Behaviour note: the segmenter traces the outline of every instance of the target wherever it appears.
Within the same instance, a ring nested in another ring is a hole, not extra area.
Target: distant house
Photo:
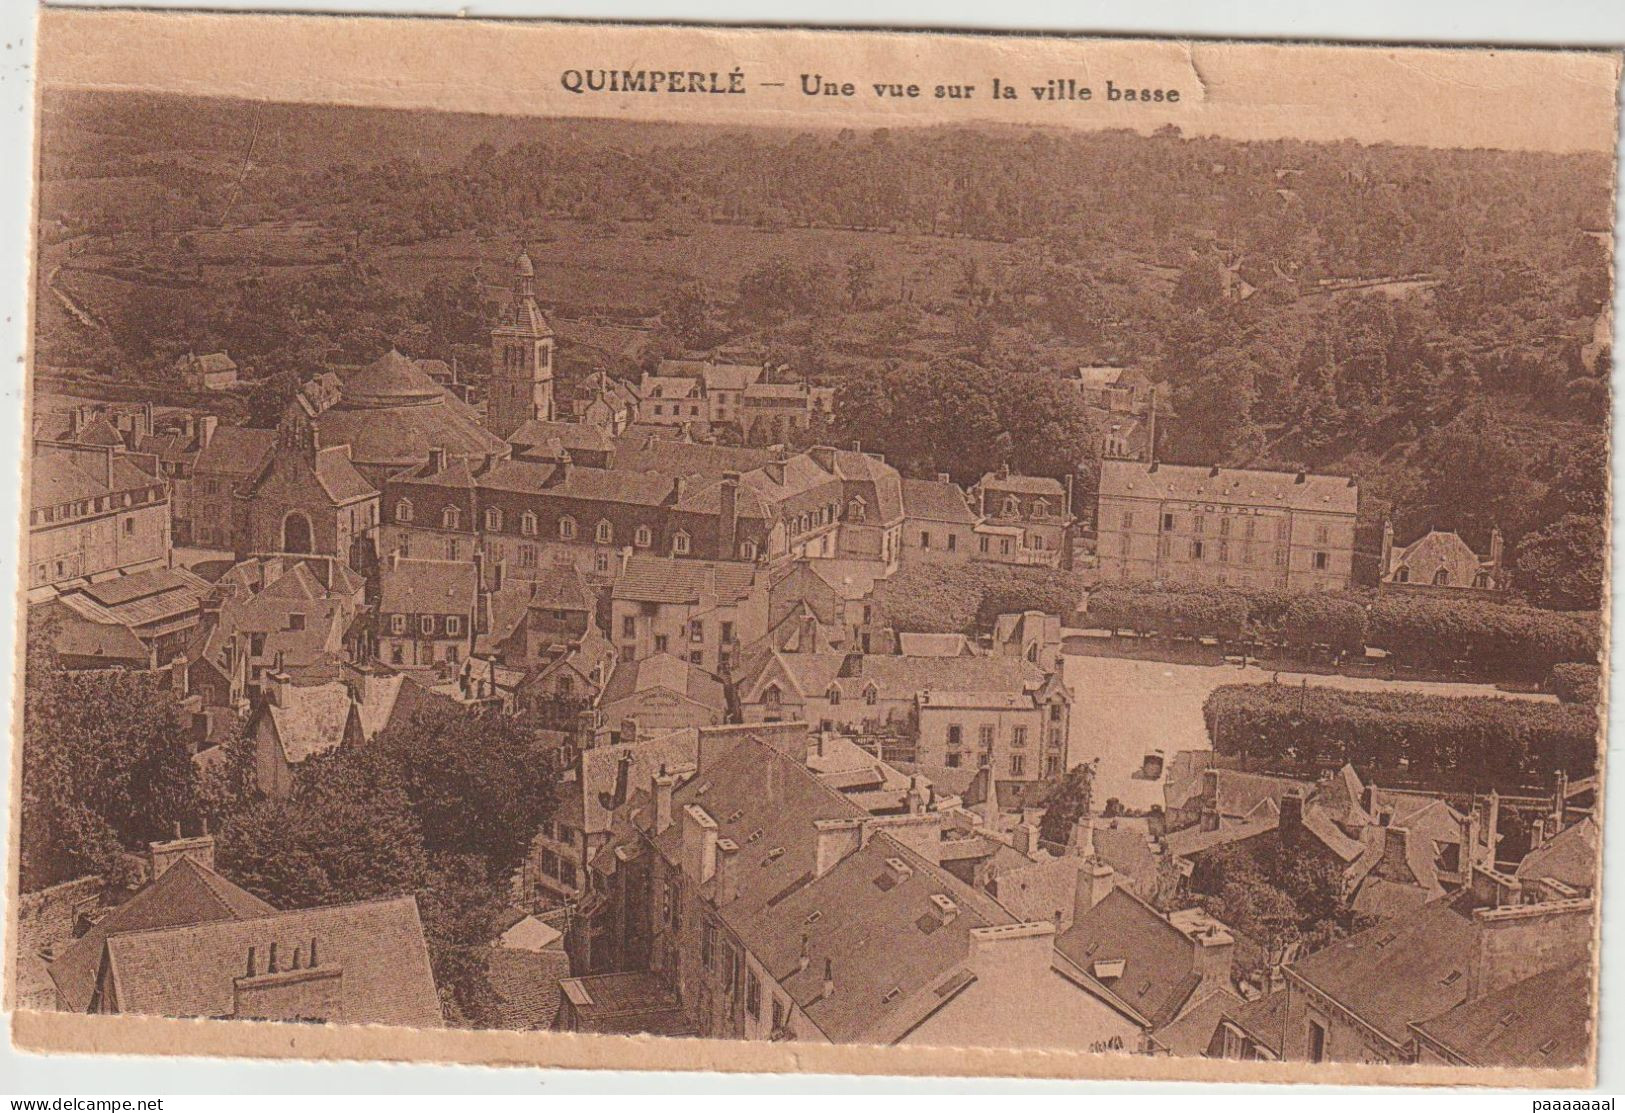
[[[998,472],[986,474],[970,492],[981,520],[975,528],[977,541],[972,559],[997,563],[1061,567],[1070,561],[1070,542],[1075,519],[1072,512],[1070,476],[1066,485],[1052,478],[1012,474],[1008,466],[1002,466]]]
[[[480,601],[478,570],[473,562],[403,558],[396,552],[385,562],[380,572],[377,632],[380,659],[393,666],[441,666],[452,670],[469,657],[475,642],[476,617]]]
[[[237,487],[259,471],[276,443],[276,432],[269,429],[205,425],[201,438],[203,442],[193,465],[187,516],[177,521],[177,529],[184,525],[191,543],[206,548],[241,551],[249,548],[245,533],[247,520],[234,496]]]
[[[700,561],[640,554],[627,555],[611,590],[610,637],[622,662],[633,662],[652,655],[672,654],[699,668],[720,674],[736,666],[740,647],[765,635],[768,624],[768,590],[766,570],[753,563],[738,561]]]
[[[177,360],[175,367],[183,382],[190,389],[196,391],[217,391],[229,389],[238,384],[238,367],[225,351],[202,355],[188,353]]]
[[[975,528],[979,520],[962,490],[950,481],[945,473],[933,480],[901,479],[904,516],[902,553],[904,560],[962,563],[972,559],[975,542]]]
[[[1507,580],[1503,564],[1503,538],[1499,529],[1492,529],[1488,556],[1481,557],[1455,532],[1431,530],[1407,546],[1395,548],[1393,526],[1391,521],[1384,524],[1380,582],[1385,590],[1495,594],[1504,592]]]
[[[57,649],[67,667],[94,667],[103,652],[116,657],[127,656],[131,638],[145,648],[152,667],[163,666],[182,654],[184,647],[203,617],[203,601],[211,586],[186,569],[160,568],[64,589],[54,602],[39,605],[47,612],[57,612],[62,619]]]

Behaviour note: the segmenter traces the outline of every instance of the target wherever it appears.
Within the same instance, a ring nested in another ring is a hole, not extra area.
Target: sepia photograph
[[[59,10],[40,23],[7,968],[15,1040],[27,1048],[723,1069],[1295,1080],[1590,1085],[1595,1068],[1606,668],[1618,53],[1486,50]]]

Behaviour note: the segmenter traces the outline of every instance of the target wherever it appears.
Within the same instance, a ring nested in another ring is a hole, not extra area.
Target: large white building
[[[1359,499],[1358,483],[1350,477],[1105,459],[1102,463],[1099,496],[1097,558],[1102,578],[1112,580],[1167,581],[1295,591],[1343,590],[1350,585]]]

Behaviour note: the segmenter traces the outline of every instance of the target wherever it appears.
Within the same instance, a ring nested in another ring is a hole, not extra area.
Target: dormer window
[[[636,547],[641,548],[649,548],[652,544],[652,530],[646,525],[640,525],[635,532],[634,542]]]
[[[403,523],[408,523],[412,521],[414,512],[411,501],[403,498],[396,503],[395,510],[395,521]]]
[[[748,561],[755,561],[757,554],[757,547],[755,542],[750,540],[742,541],[739,547],[739,552],[741,560]]]
[[[826,693],[826,700],[831,705],[839,705],[841,701],[841,694],[840,690],[837,686],[831,685]]]
[[[1410,571],[1409,567],[1405,565],[1399,566],[1394,575],[1394,582],[1399,583],[1408,583],[1410,580]]]
[[[872,683],[864,689],[864,701],[866,705],[872,706],[877,704],[878,698],[878,690]]]
[[[577,521],[572,517],[567,515],[559,519],[558,528],[559,537],[564,540],[573,540],[577,534]]]
[[[520,525],[521,533],[526,536],[535,536],[538,531],[538,522],[537,517],[532,511],[526,511],[521,514]]]
[[[460,511],[457,507],[449,506],[443,510],[442,517],[442,524],[444,529],[456,529],[460,528]]]
[[[1039,498],[1033,503],[1032,512],[1034,518],[1047,518],[1050,514],[1050,505],[1047,499],[1043,498]]]
[[[765,705],[771,708],[777,708],[781,705],[782,699],[782,690],[775,684],[770,684],[763,692],[763,701]]]
[[[1012,517],[1019,515],[1019,500],[1013,495],[1007,495],[1003,502],[1003,516]]]
[[[595,531],[595,536],[598,543],[607,545],[613,543],[614,535],[613,525],[607,520],[601,519],[597,524]]]
[[[848,502],[848,517],[850,521],[863,522],[866,518],[866,502],[861,496],[856,496]]]
[[[672,535],[672,552],[676,555],[685,555],[689,553],[691,540],[686,532],[680,530]]]
[[[489,531],[501,531],[503,523],[503,515],[501,510],[495,507],[486,509],[485,516],[485,528]]]

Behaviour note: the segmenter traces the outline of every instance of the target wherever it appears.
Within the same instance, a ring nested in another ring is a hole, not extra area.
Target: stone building
[[[1480,557],[1456,532],[1431,530],[1405,547],[1395,547],[1392,521],[1384,522],[1380,570],[1382,587],[1388,590],[1487,595],[1505,594],[1504,539],[1499,529],[1491,530],[1488,556]]]
[[[500,438],[505,439],[528,422],[554,420],[554,332],[535,299],[535,269],[527,254],[521,251],[515,262],[511,293],[491,334],[491,370],[486,389],[487,425]]]
[[[369,571],[376,554],[375,542],[379,521],[379,492],[353,464],[349,444],[324,446],[317,427],[291,409],[278,430],[276,443],[253,474],[237,485],[239,560],[255,553],[315,554],[336,557],[362,573]]]
[[[976,541],[973,559],[997,563],[1056,567],[1069,566],[1072,531],[1076,520],[1072,512],[1070,476],[1066,484],[1052,478],[1012,474],[1007,464],[994,473],[986,474],[970,492],[980,520],[975,527]]]
[[[31,600],[48,598],[62,587],[131,572],[168,567],[172,548],[169,492],[154,457],[110,446],[36,442],[31,475],[26,584]]]
[[[1097,554],[1102,579],[1209,584],[1293,591],[1346,590],[1351,581],[1359,488],[1354,478],[1244,469],[1209,468],[1108,459],[1101,464]]]

